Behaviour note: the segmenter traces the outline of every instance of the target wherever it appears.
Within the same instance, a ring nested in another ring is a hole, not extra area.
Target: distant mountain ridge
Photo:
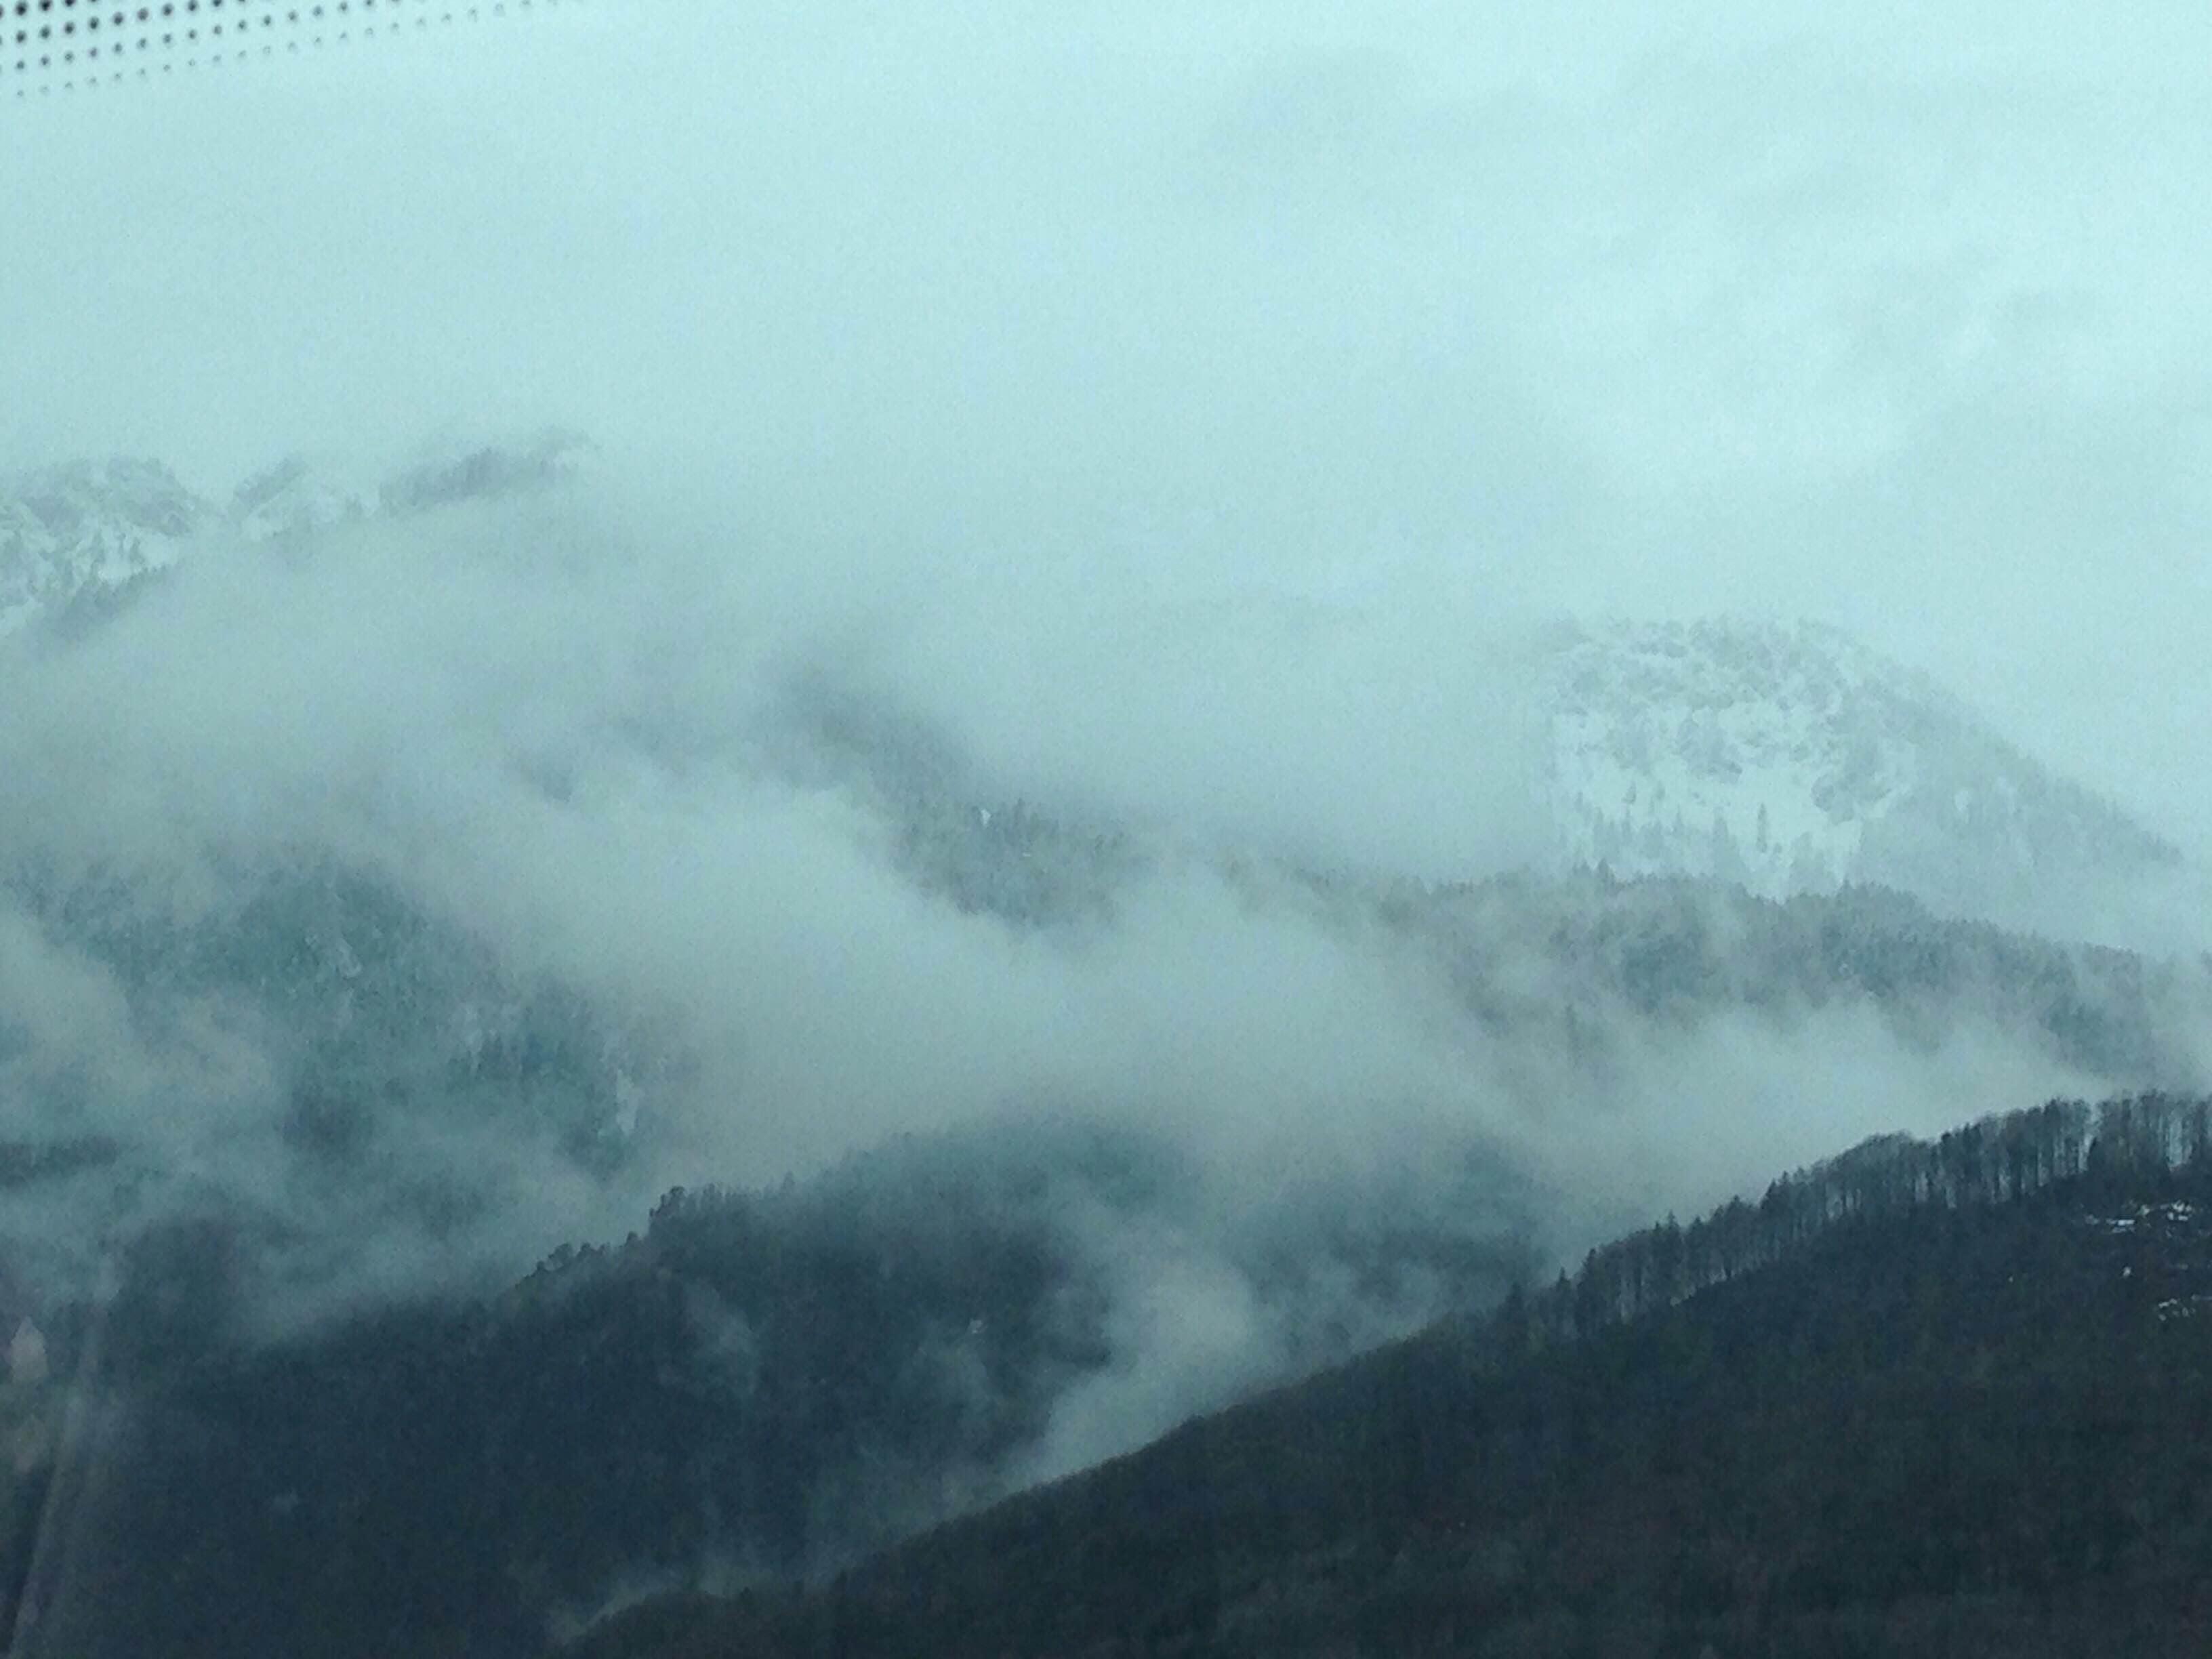
[[[199,537],[226,532],[258,543],[318,534],[351,522],[410,515],[467,500],[487,499],[548,486],[569,475],[591,446],[574,433],[551,430],[515,441],[428,452],[405,465],[383,471],[331,458],[295,453],[247,478],[225,500],[201,496],[162,462],[142,457],[80,459],[0,478],[0,635],[112,599],[146,578],[177,565]]]
[[[1545,792],[1563,864],[1607,867],[1619,876],[1712,876],[1772,898],[1863,882],[1893,886],[1953,911],[2015,913],[2041,884],[2092,878],[2124,880],[2179,865],[2178,848],[2089,790],[2051,773],[1923,675],[1883,657],[1832,626],[1709,620],[1689,623],[1617,623],[1559,630],[1544,672]]]
[[[1690,623],[1560,623],[1538,641],[1525,714],[1535,741],[1528,785],[1539,809],[1528,873],[1540,878],[1711,881],[1769,902],[1831,896],[1850,887],[1891,889],[1941,915],[2057,937],[2081,937],[2087,920],[2136,911],[2158,883],[2187,872],[2180,850],[2110,801],[2033,758],[1933,680],[1826,626],[1710,620]],[[793,684],[779,761],[795,777],[858,793],[891,825],[896,857],[910,878],[959,906],[1034,927],[1110,915],[1116,895],[1148,873],[1178,866],[1278,874],[1303,867],[1240,844],[1209,841],[1183,823],[1129,820],[1093,803],[1022,798],[944,732],[892,706],[872,703],[817,676]],[[1352,865],[1303,872],[1326,885],[1395,888],[1405,871]],[[2134,937],[2101,937],[2136,949]]]
[[[78,461],[0,481],[0,635],[23,627],[40,615],[61,610],[88,590],[115,591],[177,562],[192,538],[215,522],[215,512],[160,463],[136,458],[100,462]]]
[[[1773,899],[1856,883],[1893,886],[1947,912],[2046,927],[2042,896],[2091,884],[2125,884],[2181,866],[2179,849],[2111,802],[2039,763],[1926,675],[1881,655],[1832,626],[1712,617],[1692,622],[1563,622],[1543,636],[1530,691],[1538,755],[1533,785],[1551,830],[1547,862],[1556,870],[1603,867],[1617,876],[1708,876]],[[195,538],[212,532],[277,544],[546,487],[573,476],[592,446],[557,428],[495,444],[431,448],[391,470],[295,453],[246,480],[225,500],[203,499],[155,460],[78,461],[0,481],[0,634],[102,607],[185,557]],[[842,753],[911,811],[919,862],[958,867],[963,893],[983,894],[1015,805],[968,760],[894,709],[871,711],[819,684],[802,693],[804,737]],[[1086,848],[1125,842],[1132,824],[1068,822],[1046,803],[1023,803],[1020,883],[1030,908],[1052,909],[1052,860],[1027,842],[1064,830]]]

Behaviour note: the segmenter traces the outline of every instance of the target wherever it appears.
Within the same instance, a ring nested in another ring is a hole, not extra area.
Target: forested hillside
[[[2200,763],[2212,692],[2210,321],[2212,6],[1931,6],[1298,4],[296,3],[15,0],[0,80],[0,1659],[2212,1659],[2212,770]]]
[[[2029,1035],[2063,1063],[2136,1089],[2203,1087],[2203,1034],[2212,1014],[2212,960],[2179,961],[2038,937],[1982,921],[1940,916],[1910,894],[1869,884],[1771,900],[1730,884],[1668,877],[1620,881],[1601,871],[1545,880],[1515,875],[1452,886],[1321,881],[1319,890],[1340,913],[1373,916],[1395,934],[1415,941],[1477,1017],[1496,1030],[1545,1030],[1580,1052],[1600,1056],[1619,1035],[1616,1012],[1685,1025],[1739,1007],[1779,1017],[1856,1003],[1873,1006],[1890,1030],[1908,1042],[1932,1043],[1962,1020],[1983,1019]]]
[[[2212,1142],[2205,1101],[2146,1097],[2090,1109],[2063,1101],[1923,1142],[1875,1141],[1684,1228],[1670,1223],[1594,1253],[1577,1274],[1478,1322],[1449,1323],[1310,1382],[1188,1425],[1146,1449],[899,1547],[815,1594],[651,1604],[616,1620],[574,1650],[578,1659],[684,1659],[709,1655],[1265,1655],[1704,1656],[2202,1654],[2212,1635]]]
[[[109,886],[23,881],[14,895],[46,932],[113,975],[144,1030],[185,1030],[196,1006],[226,1003],[268,1035],[267,1166],[284,1176],[239,1204],[183,1183],[161,1157],[167,1119],[88,1111],[72,1073],[21,1071],[19,1132],[0,1141],[0,1189],[9,1196],[0,1313],[37,1322],[41,1380],[9,1395],[22,1501],[58,1468],[109,1471],[86,1488],[70,1597],[86,1651],[223,1652],[312,1643],[330,1659],[460,1641],[476,1654],[529,1653],[547,1629],[656,1585],[800,1580],[1434,1321],[1497,1304],[1510,1285],[1620,1224],[1576,1214],[1573,1170],[1619,1150],[1588,1139],[1548,1170],[1474,1121],[1396,1164],[1307,1159],[1264,1180],[1200,1148],[1168,1110],[1041,1100],[953,1132],[903,1137],[794,1183],[669,1192],[628,1243],[565,1248],[502,1295],[399,1296],[270,1334],[269,1307],[297,1285],[375,1276],[418,1238],[460,1246],[536,1169],[577,1171],[611,1200],[689,1086],[683,1055],[555,979],[526,975],[374,879],[313,866],[263,878],[247,902],[185,922],[148,915]],[[1531,1110],[1576,1078],[1610,1111],[1650,1055],[1711,1029],[1772,1033],[1771,1109],[1690,1066],[1644,1088],[1656,1111],[1796,1112],[1824,1052],[1791,1036],[1814,1017],[1852,1010],[1909,1054],[1978,1025],[2109,1089],[2190,1082],[2206,982],[2198,969],[1937,919],[1912,900],[1868,888],[1777,903],[1705,882],[1513,879],[1443,888],[1249,868],[1233,875],[1369,957],[1406,965],[1473,1044],[1535,1066]],[[1520,1304],[1537,1342],[1741,1274],[1828,1218],[1791,1186],[1604,1253],[1566,1290],[1529,1284]],[[2059,1115],[2046,1128],[1960,1131],[1917,1176],[1905,1141],[1876,1143],[1825,1170],[1844,1210],[2032,1186],[2120,1141]],[[115,1295],[99,1305],[42,1291],[37,1271],[107,1240]],[[446,1135],[497,1132],[544,1150],[535,1164],[434,1158]],[[55,1412],[73,1388],[113,1419],[68,1442]],[[1373,1102],[1349,1092],[1330,1109],[1354,1121]],[[7,1565],[28,1573],[29,1533],[16,1534]]]
[[[41,1503],[64,1517],[66,1550],[48,1560],[46,1638],[60,1651],[187,1656],[292,1651],[370,1659],[422,1652],[520,1656],[628,1589],[732,1577],[781,1582],[822,1573],[1024,1484],[1026,1464],[1070,1391],[1122,1365],[1114,1237],[1177,1230],[1203,1198],[1194,1170],[1164,1144],[1093,1127],[1028,1131],[1006,1124],[988,1135],[896,1143],[806,1182],[755,1192],[675,1189],[623,1245],[562,1249],[500,1297],[398,1304],[281,1343],[244,1342],[231,1323],[249,1240],[216,1218],[152,1230],[134,1247],[112,1301],[49,1320],[38,1381],[0,1389],[25,1456],[7,1492],[21,1516],[0,1558],[25,1577]],[[1280,1213],[1239,1243],[1238,1271],[1295,1333],[1265,1360],[1279,1375],[1305,1374],[1424,1321],[1437,1305],[1489,1305],[1531,1260],[1516,1229],[1470,1195],[1466,1224],[1449,1233],[1374,1216]],[[98,1437],[70,1436],[64,1417],[94,1402],[108,1413]]]

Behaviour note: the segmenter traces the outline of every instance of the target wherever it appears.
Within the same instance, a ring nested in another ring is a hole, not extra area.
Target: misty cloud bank
[[[2172,6],[2105,21],[1954,3],[1899,21],[1761,4],[1445,14],[1392,0],[1342,12],[1197,4],[1044,19],[1000,3],[725,14],[680,0],[650,0],[274,64],[21,112],[0,180],[21,209],[0,453],[21,465],[120,450],[167,457],[202,488],[225,488],[289,447],[398,453],[428,433],[573,422],[685,483],[720,477],[781,533],[1020,568],[1066,546],[1117,593],[1133,560],[1172,580],[1382,598],[1391,610],[1546,608],[1820,616],[1943,678],[2050,759],[2199,851],[2212,839],[2202,789],[2175,764],[2209,689],[2193,641],[2205,589],[2200,307],[2203,19]]]
[[[1521,867],[1540,850],[1523,633],[1439,605],[1407,621],[1281,602],[1102,592],[1043,559],[1015,579],[937,581],[878,548],[779,544],[731,501],[638,489],[611,465],[551,491],[253,545],[215,532],[94,627],[27,632],[0,645],[0,767],[17,787],[4,827],[8,1141],[58,1165],[10,1193],[10,1249],[70,1287],[148,1221],[210,1209],[249,1217],[263,1287],[288,1316],[410,1290],[496,1285],[562,1243],[623,1237],[670,1185],[774,1183],[894,1137],[1006,1121],[1099,1122],[1154,1139],[1194,1171],[1206,1200],[1155,1238],[1100,1241],[1123,1275],[1122,1362],[1067,1407],[1159,1426],[1195,1366],[1213,1395],[1281,1364],[1280,1322],[1310,1310],[1260,1306],[1226,1243],[1238,1229],[1310,1201],[1407,1213],[1551,1261],[1631,1220],[1700,1206],[1871,1132],[1931,1128],[2025,1098],[2193,1078],[2191,981],[2092,973],[2081,995],[2124,1028],[2100,1047],[2002,988],[2008,964],[1958,951],[1933,1011],[1827,968],[1780,999],[1731,962],[1730,937],[1782,924],[1715,890],[1636,921],[1637,898],[1571,884],[1454,908],[1443,888]],[[1469,1159],[1518,1195],[1509,1210],[1454,1212]],[[1392,1327],[1436,1311],[1442,1285],[1376,1315]],[[1623,957],[1638,926],[1690,965]],[[1909,907],[1871,932],[1939,936]]]
[[[1086,1293],[1080,1358],[1019,1395],[1021,1433],[961,1474],[969,1497],[1079,1467],[1244,1389],[1404,1330],[1670,1210],[1686,1214],[1875,1133],[1924,1133],[2052,1096],[2203,1086],[2212,1065],[2203,781],[2174,764],[2211,697],[2200,643],[2204,403],[2191,339],[2203,125],[2166,71],[2191,55],[2147,22],[2030,48],[1965,7],[1911,33],[1660,10],[1593,45],[1579,21],[1152,8],[1094,25],[962,5],[874,17],[576,7],[530,34],[318,63],[43,114],[0,167],[26,218],[0,443],[9,469],[118,451],[167,455],[204,491],[255,481],[232,518],[195,520],[175,561],[0,645],[0,1316],[112,1289],[150,1229],[219,1232],[224,1335],[290,1332],[408,1297],[500,1291],[563,1244],[623,1239],[677,1184],[929,1206],[928,1158],[1047,1166],[1027,1200]],[[1722,611],[1842,623],[1986,708],[2021,749],[2112,797],[2179,865],[2167,887],[2027,878],[2034,940],[1866,889],[1760,901],[1726,884],[1561,871],[1540,672],[1559,617]],[[601,443],[574,474],[502,495],[463,468],[397,495],[371,483],[466,431],[532,429],[556,419]],[[301,532],[255,539],[292,444],[360,459]],[[1060,1150],[1093,1133],[1154,1174],[1134,1188]]]

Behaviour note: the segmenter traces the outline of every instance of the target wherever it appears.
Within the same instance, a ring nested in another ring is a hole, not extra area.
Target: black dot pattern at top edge
[[[279,45],[289,53],[425,30],[431,27],[525,15],[582,0],[0,0],[0,94],[12,89],[15,98],[121,84],[192,69],[274,56]]]

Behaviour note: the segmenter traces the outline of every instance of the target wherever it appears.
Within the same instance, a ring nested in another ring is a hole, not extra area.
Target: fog
[[[20,105],[9,112],[10,289],[0,448],[27,459],[119,448],[160,453],[214,487],[296,445],[400,446],[443,427],[565,419],[684,470],[741,480],[754,514],[823,542],[1024,566],[1057,549],[1110,582],[1123,562],[1364,590],[1401,612],[1439,584],[1480,596],[1678,612],[1750,606],[1841,620],[2039,735],[2043,750],[2202,845],[2202,793],[2172,764],[2208,687],[2190,635],[2207,599],[2201,307],[2203,133],[2192,98],[2207,25],[2189,7],[2139,6],[2118,21],[1972,5],[1860,19],[1790,5],[1649,8],[1632,24],[1598,9],[1155,7],[1082,22],[1014,6],[718,10],[658,0],[573,7]]]
[[[0,765],[17,789],[0,850],[59,889],[119,880],[130,913],[184,924],[229,914],[304,857],[358,871],[480,948],[506,980],[572,986],[612,1030],[643,1032],[644,1121],[616,1171],[592,1179],[530,1126],[434,1113],[386,1143],[367,1187],[302,1172],[292,1139],[297,1046],[234,988],[137,983],[23,913],[0,936],[20,1116],[36,1132],[95,1134],[137,1150],[144,1213],[218,1193],[320,1240],[308,1268],[337,1295],[498,1278],[565,1240],[622,1236],[669,1184],[769,1184],[899,1134],[1026,1115],[1094,1116],[1161,1138],[1204,1171],[1218,1226],[1309,1187],[1448,1188],[1454,1160],[1477,1146],[1547,1194],[1538,1246],[1567,1251],[1629,1221],[1711,1203],[1876,1131],[1938,1129],[1976,1112],[2131,1082],[2063,1062],[2044,1034],[1955,1012],[1916,1038],[1865,1003],[1667,1021],[1598,1003],[1602,1060],[1559,1052],[1550,1028],[1485,1027],[1433,962],[1362,908],[1318,898],[1300,867],[1466,880],[1520,866],[1537,850],[1515,636],[1482,613],[1344,621],[1271,601],[1091,594],[1088,616],[1048,561],[1012,581],[916,582],[887,554],[834,569],[757,532],[709,532],[744,515],[705,490],[671,512],[611,471],[544,496],[349,529],[292,552],[211,537],[169,577],[85,638],[16,640],[0,658]],[[1032,801],[1120,828],[1144,850],[1098,915],[1036,924],[956,904],[902,857],[899,798],[831,759],[793,708],[828,676],[966,756],[954,800]],[[448,1165],[501,1194],[476,1226],[429,1236],[392,1194]],[[283,971],[322,984],[372,941],[340,912]],[[1483,970],[1508,981],[1542,940],[1491,933]],[[456,1005],[409,1012],[434,1038],[484,994],[463,978]]]
[[[772,1182],[896,1135],[1020,1114],[1095,1113],[1183,1147],[1232,1216],[1309,1180],[1371,1193],[1480,1144],[1548,1194],[1540,1249],[1565,1254],[1623,1224],[1710,1203],[1858,1139],[2110,1085],[1995,1019],[1958,1019],[1917,1042],[1860,1006],[1655,1024],[1618,1012],[1606,1068],[1472,1027],[1435,973],[1291,881],[1286,868],[1472,881],[1540,855],[1527,642],[1558,612],[1825,617],[1932,673],[2032,750],[2196,854],[2212,845],[2197,728],[2212,697],[2203,340],[2204,24],[2180,5],[2102,17],[2009,5],[1848,20],[1794,6],[1645,8],[1132,7],[1091,21],[1018,4],[733,8],[649,0],[560,9],[10,106],[0,162],[9,298],[0,325],[0,464],[149,453],[213,495],[295,448],[361,461],[561,422],[599,446],[585,477],[549,496],[349,530],[290,555],[210,536],[171,580],[82,641],[0,645],[0,850],[15,866],[128,876],[137,902],[185,917],[221,910],[265,870],[310,854],[370,872],[520,975],[551,975],[674,1058],[617,1172],[597,1175],[500,1123],[427,1123],[394,1158],[485,1175],[501,1197],[477,1225],[433,1236],[378,1195],[302,1182],[281,1135],[281,1047],[217,999],[141,1008],[102,963],[0,910],[6,1081],[133,1150],[148,1212],[208,1191],[264,1205],[319,1239],[316,1296],[495,1281],[565,1239],[621,1237],[673,1182]],[[1098,922],[1040,930],[949,903],[900,864],[896,817],[865,779],[788,764],[794,689],[818,682],[933,733],[990,800],[1128,830],[1151,860]],[[1102,1240],[1121,1277],[1116,1364],[1062,1402],[1034,1472],[1073,1468],[1279,1366],[1287,1336],[1203,1225],[1192,1236]],[[69,1218],[20,1208],[15,1234],[84,1259]]]

